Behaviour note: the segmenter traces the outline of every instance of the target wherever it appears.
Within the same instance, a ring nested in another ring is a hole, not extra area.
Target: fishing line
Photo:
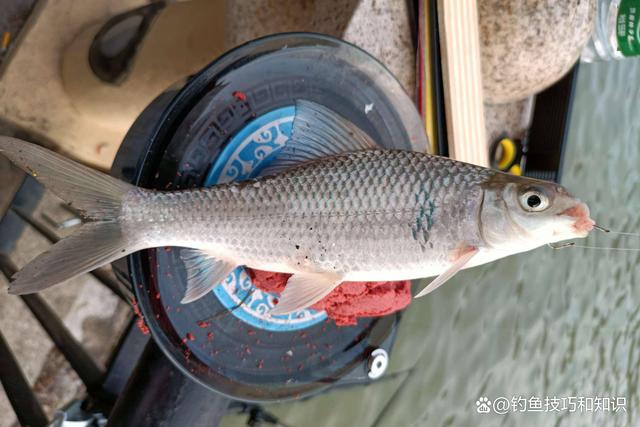
[[[579,245],[574,242],[569,242],[556,245],[548,244],[549,247],[556,250],[561,249],[572,247],[576,248],[593,249],[605,250],[620,251],[632,252],[636,251],[640,251],[640,248],[630,248],[608,247],[603,247],[588,245]],[[616,232],[600,226],[594,223],[594,228],[602,232],[607,233],[615,234],[625,236],[640,237],[640,233]]]
[[[635,251],[640,251],[640,248],[628,248],[608,247],[591,246],[587,245],[576,245],[574,244],[569,246],[578,248],[597,249],[605,250],[624,251],[630,251],[628,252]]]
[[[605,233],[615,234],[620,235],[636,237],[640,237],[640,233],[620,232],[615,231],[611,231],[610,229],[605,228],[598,225],[594,224],[594,228]]]
[[[636,237],[640,237],[640,233],[619,232],[611,231],[607,231],[608,233],[620,235]]]
[[[574,242],[567,242],[569,243],[564,243],[556,245],[548,244],[546,245],[555,250],[557,250],[572,247],[578,248],[597,249],[605,250],[626,251],[640,251],[640,248],[628,248],[608,247],[604,247],[584,245],[578,245]]]

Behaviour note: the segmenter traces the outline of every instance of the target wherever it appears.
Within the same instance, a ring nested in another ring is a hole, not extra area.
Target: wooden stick
[[[477,0],[438,0],[438,17],[442,59],[449,156],[458,160],[483,166],[489,166],[484,113],[477,5]]]

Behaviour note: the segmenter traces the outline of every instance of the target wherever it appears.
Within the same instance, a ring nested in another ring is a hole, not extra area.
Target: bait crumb
[[[209,341],[213,341],[214,337],[214,333],[212,332],[208,332],[207,335],[207,340]]]
[[[187,332],[186,337],[189,341],[193,341],[195,340],[195,336],[190,332]]]
[[[232,95],[233,95],[233,97],[240,101],[246,101],[247,97],[245,93],[241,91],[234,91]]]
[[[200,328],[205,328],[209,327],[210,323],[206,321],[198,321],[197,324]]]
[[[325,310],[329,318],[333,320],[339,326],[347,326],[356,325],[359,318],[366,317],[378,317],[387,315],[403,309],[408,306],[411,301],[411,281],[400,281],[398,282],[344,282],[323,299],[311,307],[317,310]],[[282,273],[277,273],[251,269],[246,269],[254,285],[264,291],[278,294],[282,292],[290,275]]]
[[[134,313],[137,318],[136,323],[137,328],[144,334],[142,335],[147,335],[151,332],[145,322],[144,317],[141,312],[137,302],[134,298],[131,302]]]

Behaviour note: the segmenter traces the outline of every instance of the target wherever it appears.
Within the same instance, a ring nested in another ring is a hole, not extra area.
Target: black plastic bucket
[[[383,147],[426,151],[427,143],[419,116],[398,82],[381,64],[360,49],[339,40],[323,35],[295,33],[271,36],[245,44],[222,56],[196,75],[159,96],[138,118],[125,138],[112,169],[114,175],[143,187],[165,190],[183,189],[254,177],[274,158],[290,132],[297,99],[306,99],[322,104],[356,123]],[[153,337],[169,358],[190,377],[215,391],[246,401],[273,401],[305,396],[335,384],[369,381],[370,354],[379,347],[389,352],[400,316],[396,314],[374,319],[360,319],[355,326],[339,327],[322,312],[311,310],[277,318],[268,315],[273,296],[254,288],[244,269],[239,268],[209,295],[187,305],[179,304],[185,289],[185,273],[179,254],[181,248],[158,248],[137,253],[113,265],[117,274],[133,287],[139,306]]]

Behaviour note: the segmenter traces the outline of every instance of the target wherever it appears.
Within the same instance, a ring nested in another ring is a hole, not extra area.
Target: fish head
[[[589,216],[589,207],[573,196],[562,186],[555,183],[503,174],[499,174],[490,179],[484,187],[483,202],[480,215],[481,223],[481,232],[485,240],[490,246],[514,252],[528,250],[542,245],[575,238],[585,238],[596,224]]]

